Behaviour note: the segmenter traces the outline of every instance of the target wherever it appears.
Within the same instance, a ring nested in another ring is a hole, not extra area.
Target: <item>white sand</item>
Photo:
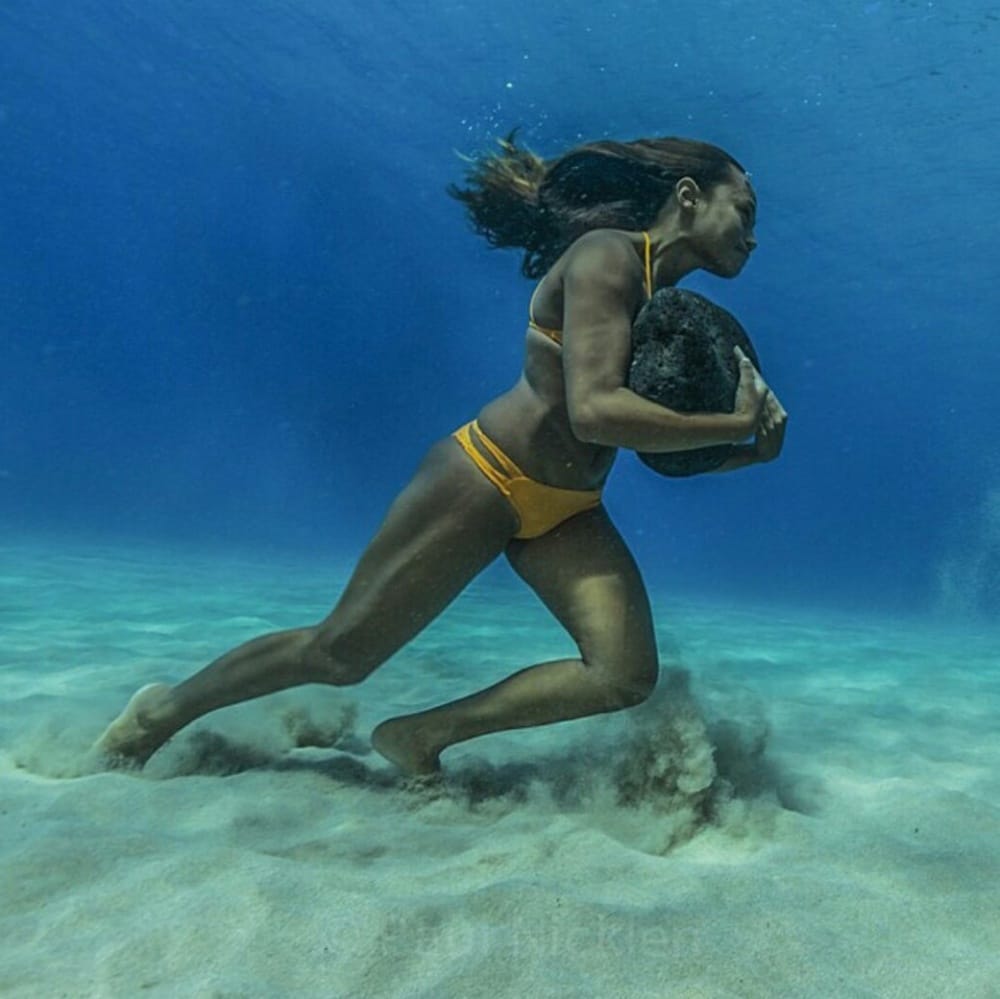
[[[365,750],[369,730],[381,718],[476,689],[533,660],[569,653],[568,641],[529,596],[499,573],[480,582],[421,638],[363,686],[339,691],[314,686],[220,712],[181,734],[139,774],[87,773],[83,751],[140,684],[176,680],[229,646],[260,631],[308,622],[324,612],[341,580],[336,571],[130,550],[61,554],[38,545],[0,550],[3,701],[0,722],[0,996],[95,996],[522,997],[995,997],[1000,995],[1000,662],[996,633],[691,604],[654,594],[665,664],[685,669],[734,792],[714,772],[703,723],[680,688],[635,712],[484,739],[446,753],[449,782],[440,794],[407,792],[389,766]],[[310,721],[340,748],[293,747]],[[626,745],[636,765],[626,778],[620,769]],[[617,801],[623,787],[642,797],[636,806]]]

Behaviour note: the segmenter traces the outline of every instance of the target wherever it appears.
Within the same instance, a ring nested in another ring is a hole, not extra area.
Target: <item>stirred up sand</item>
[[[0,724],[0,996],[519,997],[995,997],[1000,994],[1000,657],[996,632],[683,603],[671,594],[654,594],[665,672],[657,697],[634,712],[483,739],[446,752],[444,784],[411,787],[368,747],[368,734],[380,719],[467,693],[529,662],[572,652],[556,624],[501,572],[482,579],[433,627],[366,684],[350,689],[305,688],[212,715],[175,738],[142,772],[98,771],[85,750],[142,684],[179,679],[226,648],[261,631],[305,623],[324,613],[343,575],[301,566],[173,557],[145,549],[61,553],[28,545],[0,552],[3,699]]]

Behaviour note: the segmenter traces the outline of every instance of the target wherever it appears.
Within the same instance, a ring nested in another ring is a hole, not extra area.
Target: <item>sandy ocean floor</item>
[[[0,900],[0,995],[7,997],[583,997],[876,997],[974,999],[1000,996],[1000,636],[997,632],[697,604],[654,593],[665,671],[657,697],[633,712],[483,739],[448,751],[443,788],[413,790],[367,747],[368,733],[379,719],[471,692],[533,661],[572,653],[566,638],[529,595],[500,572],[480,580],[441,620],[361,687],[305,688],[211,715],[180,735],[140,773],[94,772],[86,748],[137,687],[152,680],[177,680],[233,644],[266,630],[306,623],[324,613],[343,577],[336,570],[203,556],[183,559],[151,549],[73,550],[24,545],[0,550]]]

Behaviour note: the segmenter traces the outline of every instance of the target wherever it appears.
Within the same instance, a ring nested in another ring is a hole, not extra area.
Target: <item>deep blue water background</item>
[[[997,219],[1000,215],[1000,7],[984,2],[703,3],[543,4],[224,0],[6,0],[0,17],[0,536],[306,553],[331,560],[355,556],[425,448],[517,378],[530,285],[518,275],[519,257],[487,250],[443,188],[461,175],[461,160],[519,124],[525,142],[547,156],[585,139],[681,133],[721,143],[751,170],[760,200],[757,255],[736,283],[699,275],[686,282],[736,311],[756,342],[767,376],[792,415],[781,462],[733,475],[663,481],[623,454],[607,502],[653,583],[740,600],[896,611],[971,608],[988,617],[1000,609],[1000,463],[997,459]],[[941,602],[943,570],[961,599]]]

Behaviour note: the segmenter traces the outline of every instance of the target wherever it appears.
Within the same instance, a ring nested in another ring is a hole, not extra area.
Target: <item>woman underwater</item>
[[[746,357],[739,354],[740,376],[734,412],[681,414],[646,400],[626,388],[633,320],[651,294],[699,268],[726,278],[740,273],[754,247],[755,196],[744,169],[723,150],[701,142],[676,138],[584,144],[546,162],[508,138],[497,153],[473,162],[465,187],[450,190],[466,207],[476,230],[494,246],[522,248],[524,275],[540,279],[530,300],[523,375],[511,389],[485,405],[475,420],[432,447],[358,562],[335,608],[318,624],[263,635],[238,646],[176,686],[153,684],[140,689],[96,745],[112,762],[141,765],[182,727],[213,710],[308,682],[347,686],[361,681],[434,620],[480,571],[502,554],[574,639],[580,656],[530,666],[479,692],[435,708],[383,721],[371,737],[377,751],[409,774],[438,771],[440,754],[451,745],[488,733],[567,720],[637,705],[650,695],[657,679],[658,663],[649,601],[636,564],[601,503],[601,491],[619,447],[658,453],[728,443],[740,445],[723,470],[771,460],[781,451],[787,414]]]

